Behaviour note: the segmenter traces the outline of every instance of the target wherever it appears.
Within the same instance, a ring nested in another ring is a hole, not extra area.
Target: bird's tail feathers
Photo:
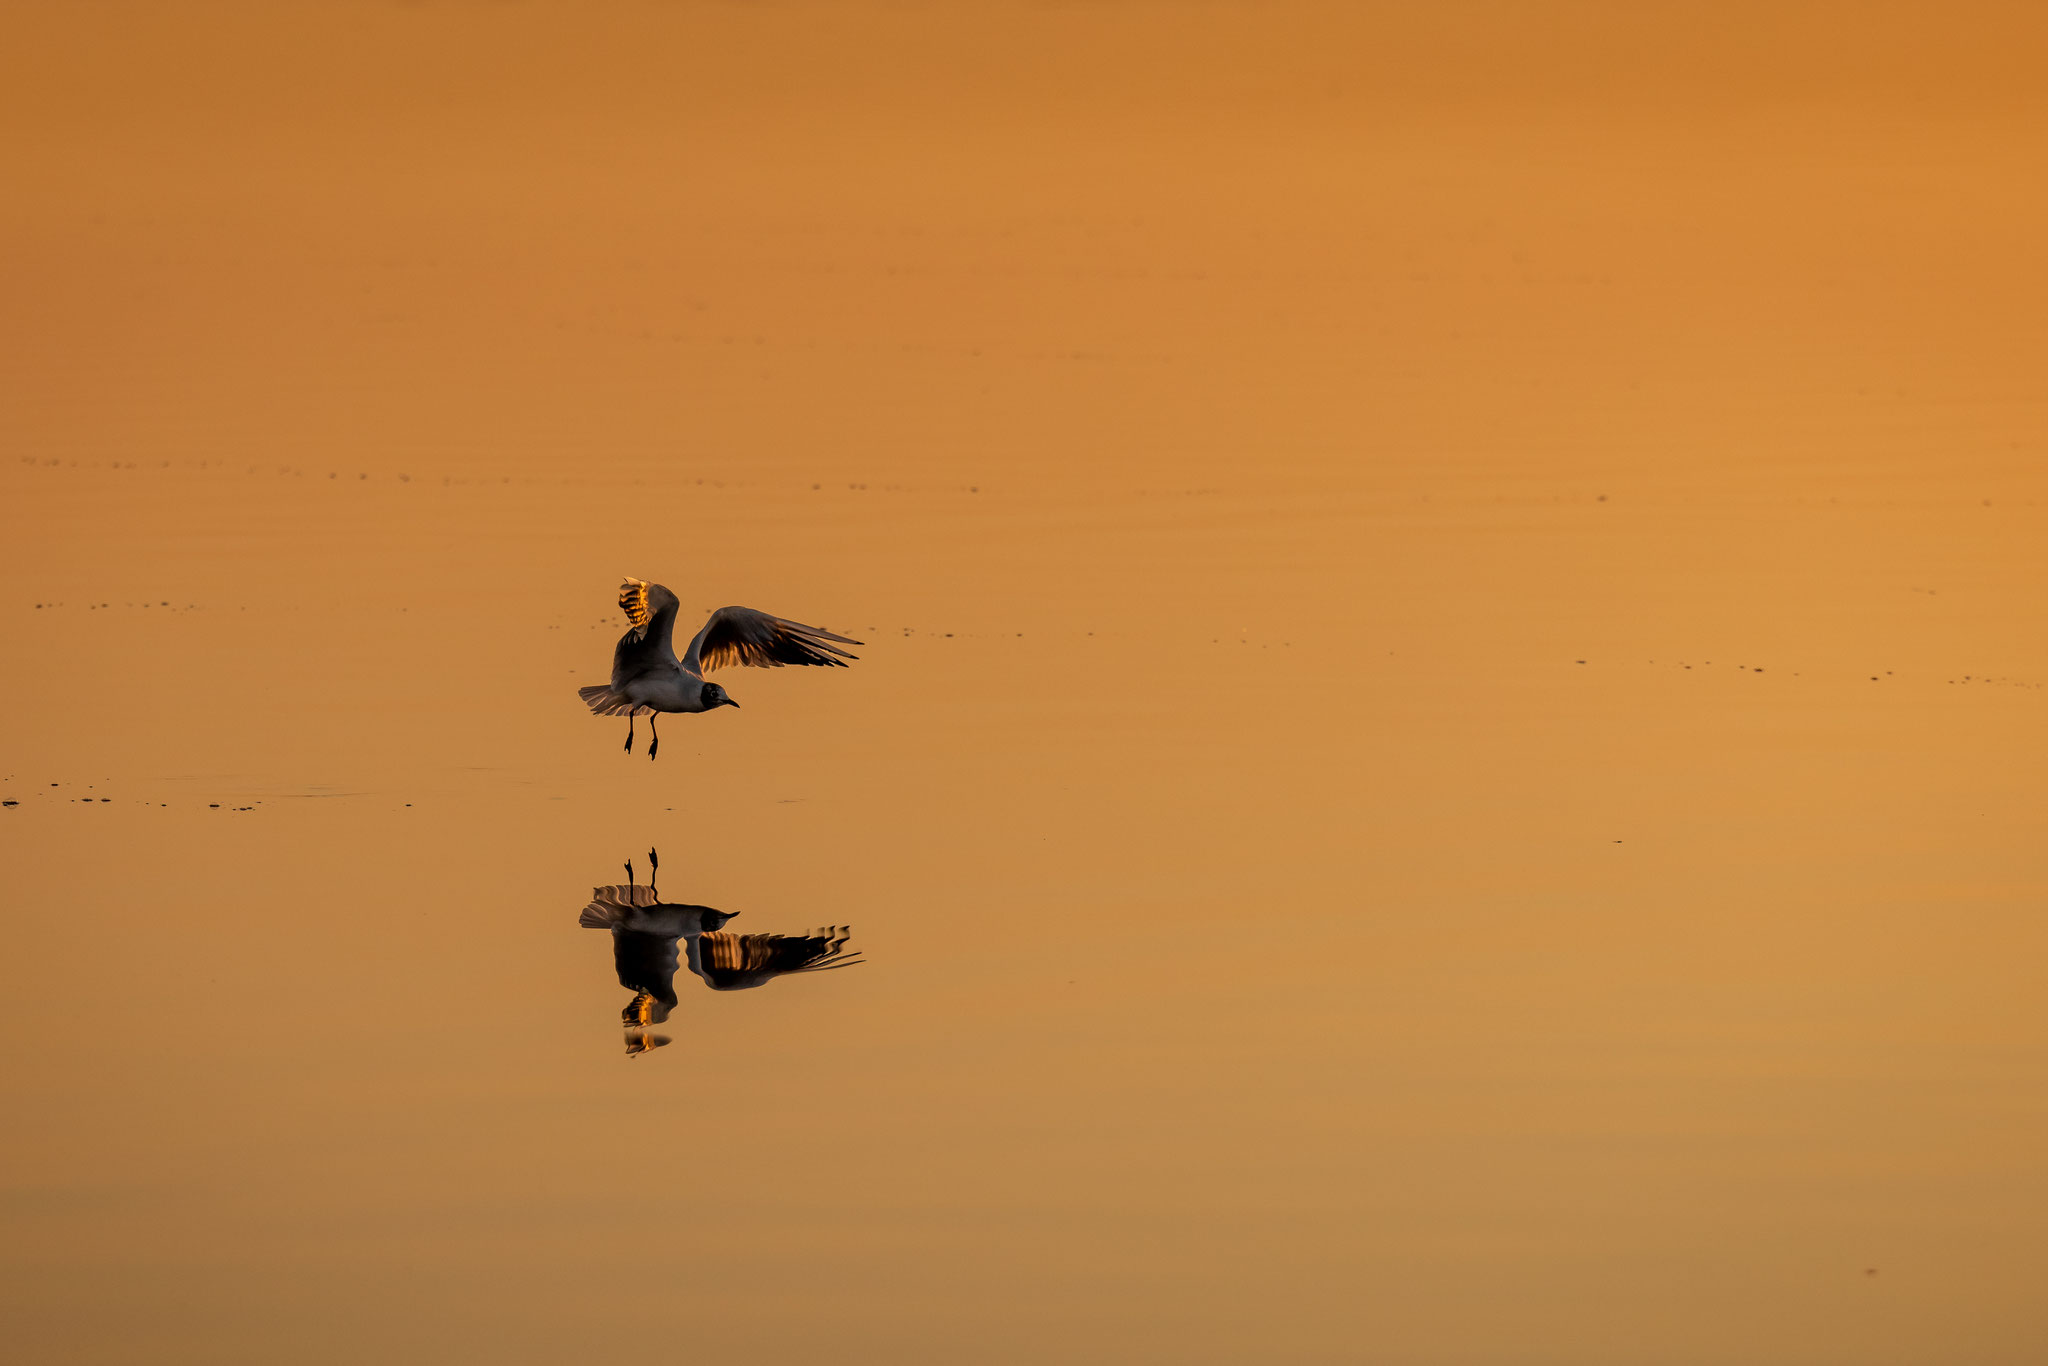
[[[636,704],[604,685],[593,685],[578,688],[578,696],[594,714],[636,716],[650,713],[653,709],[642,704]]]
[[[601,886],[593,889],[593,898],[579,915],[579,925],[584,928],[609,929],[620,928],[631,909],[656,905],[657,898],[652,888],[635,884]]]

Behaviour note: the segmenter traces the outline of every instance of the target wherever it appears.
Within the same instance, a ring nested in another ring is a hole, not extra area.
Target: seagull
[[[679,601],[667,587],[627,577],[622,584],[618,600],[631,626],[615,647],[611,684],[580,687],[577,695],[597,715],[628,715],[629,729],[624,748],[629,754],[634,741],[633,717],[650,715],[650,760],[659,752],[653,717],[662,712],[702,713],[724,706],[738,706],[718,684],[705,682],[704,674],[728,663],[766,667],[793,665],[840,667],[857,656],[836,647],[862,642],[746,607],[730,606],[715,610],[679,660],[673,648],[673,634]]]

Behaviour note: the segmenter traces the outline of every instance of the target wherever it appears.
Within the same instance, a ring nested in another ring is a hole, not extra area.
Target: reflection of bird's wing
[[[630,922],[636,909],[649,908],[658,904],[654,890],[650,887],[631,884],[594,887],[591,901],[580,914],[579,925],[585,928],[615,928]]]
[[[673,980],[679,964],[678,941],[676,937],[625,930],[614,931],[614,955],[619,984],[641,995],[626,1010],[624,1018],[627,1024],[657,1024],[666,1020],[669,1011],[676,1003]]]
[[[677,597],[665,587],[628,577],[621,585],[619,601],[631,628],[620,638],[615,649],[612,686],[617,687],[646,673],[673,669],[678,661],[673,649],[673,631],[678,605]]]
[[[863,961],[858,951],[847,951],[844,946],[851,930],[833,925],[799,937],[770,934],[739,935],[717,932],[700,935],[692,946],[691,967],[713,990],[733,990],[760,986],[776,976],[800,972],[820,971],[855,965]]]
[[[621,1012],[622,1025],[629,1031],[638,1030],[667,1021],[673,1003],[663,1003],[648,992],[639,992]]]
[[[691,642],[684,658],[684,666],[700,675],[730,663],[757,666],[805,665],[845,667],[844,660],[858,658],[834,645],[862,643],[819,628],[792,622],[752,608],[729,606],[716,610]]]

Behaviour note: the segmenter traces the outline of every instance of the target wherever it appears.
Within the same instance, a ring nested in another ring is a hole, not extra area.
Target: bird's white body
[[[669,669],[650,671],[614,684],[611,690],[637,707],[663,713],[699,713],[711,709],[704,700],[705,679],[683,668],[679,663]]]

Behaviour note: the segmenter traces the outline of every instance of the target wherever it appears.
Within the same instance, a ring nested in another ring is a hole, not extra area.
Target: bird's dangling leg
[[[624,863],[624,868],[627,873],[629,886],[634,885],[635,881],[634,869],[631,860],[629,859]]]
[[[658,751],[659,740],[656,725],[657,713],[650,713],[650,732],[652,736],[648,752],[650,760],[654,759]]]
[[[629,729],[624,746],[624,751],[630,753],[633,747],[634,731],[634,719],[633,714],[629,712]]]
[[[650,848],[649,852],[650,870],[650,891],[654,888],[658,875],[658,855],[656,849]]]

